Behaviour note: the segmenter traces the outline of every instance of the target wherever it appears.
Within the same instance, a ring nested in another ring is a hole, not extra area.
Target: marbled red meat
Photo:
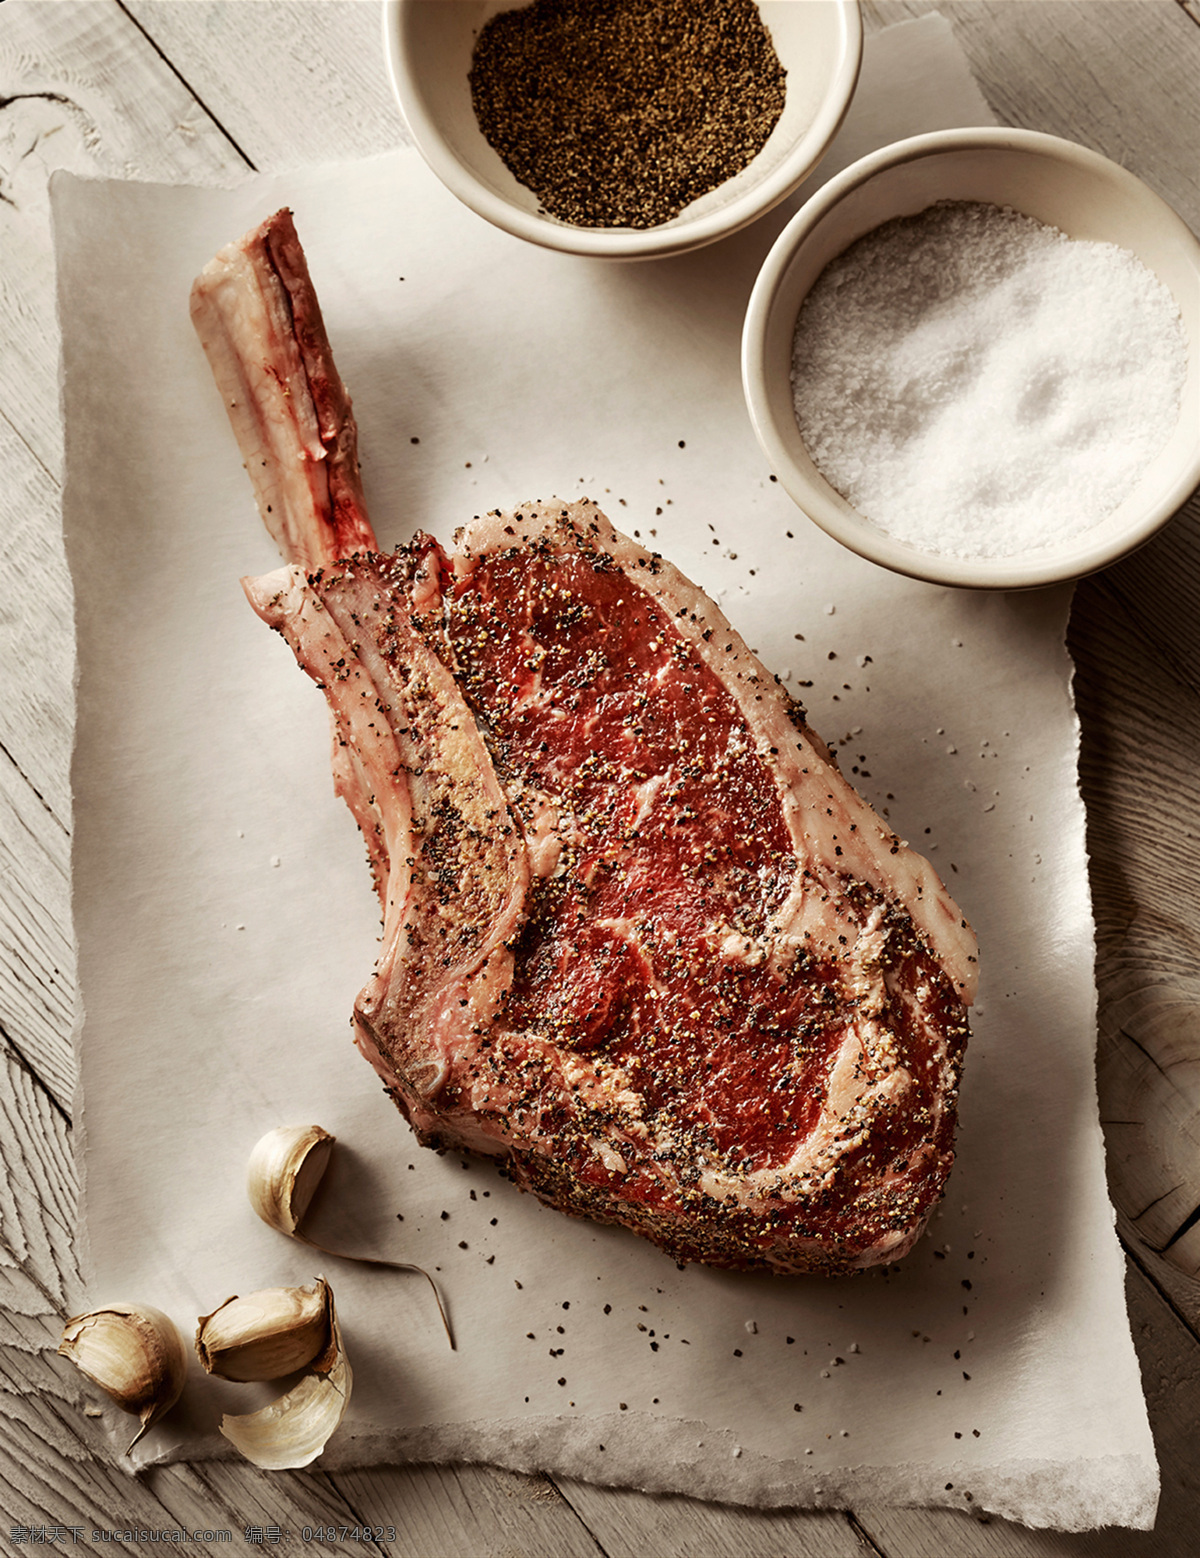
[[[296,568],[246,584],[252,602],[326,691],[341,741],[354,751],[385,849],[383,955],[356,1007],[357,1038],[423,1141],[505,1155],[516,1180],[558,1207],[637,1228],[682,1260],[834,1272],[897,1257],[909,1247],[939,1195],[952,1158],[955,1092],[974,968],[972,937],[930,867],[900,844],[843,779],[792,703],[711,604],[669,565],[615,532],[592,504],[538,505],[476,521],[448,554],[427,537],[389,557],[359,553],[307,578]]]
[[[666,562],[615,531],[594,504],[534,504],[474,520],[447,551],[428,536],[385,556],[370,546],[312,569],[294,566],[244,584],[252,604],[324,690],[334,718],[336,780],[366,835],[384,910],[382,954],[355,1007],[356,1038],[422,1141],[502,1156],[516,1181],[559,1209],[629,1226],[683,1261],[833,1274],[900,1257],[911,1247],[939,1197],[952,1161],[956,1092],[976,971],[974,938],[931,866],[901,843],[847,783],[796,705],[756,660],[713,603]]]

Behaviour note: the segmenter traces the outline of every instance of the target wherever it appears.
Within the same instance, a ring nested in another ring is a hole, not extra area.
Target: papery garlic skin
[[[243,1415],[223,1415],[219,1431],[253,1464],[264,1470],[286,1470],[303,1468],[318,1458],[340,1423],[348,1405],[353,1377],[342,1343],[331,1291],[325,1283],[328,1296],[331,1338],[326,1351],[317,1358],[293,1389],[257,1412]]]
[[[332,1295],[323,1277],[310,1287],[277,1287],[229,1299],[210,1315],[201,1317],[196,1336],[196,1350],[206,1371],[229,1380],[243,1382],[275,1379],[309,1366],[320,1371],[322,1355],[330,1350],[332,1338]]]
[[[294,1236],[325,1171],[336,1138],[318,1125],[278,1127],[262,1137],[252,1150],[248,1166],[247,1188],[251,1203],[261,1219],[284,1234]]]
[[[140,1417],[141,1427],[125,1453],[175,1404],[182,1392],[187,1372],[187,1355],[180,1333],[168,1316],[153,1306],[128,1303],[115,1303],[66,1321],[58,1351],[108,1395],[120,1409]]]

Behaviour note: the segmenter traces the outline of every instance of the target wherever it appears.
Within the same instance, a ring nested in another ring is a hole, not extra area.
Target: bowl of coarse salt
[[[806,203],[777,240],[754,286],[743,331],[742,368],[747,405],[761,446],[788,495],[826,532],[861,555],[903,574],[947,585],[1011,589],[1051,584],[1097,571],[1148,540],[1200,485],[1200,243],[1178,216],[1136,176],[1087,148],[1044,134],[998,127],[935,132],[886,146],[837,175]]]
[[[858,0],[618,0],[454,0],[384,0],[384,48],[393,89],[417,149],[449,190],[473,210],[510,234],[554,249],[598,258],[635,259],[678,254],[727,236],[763,215],[797,187],[822,157],[842,121],[857,84],[863,31]]]

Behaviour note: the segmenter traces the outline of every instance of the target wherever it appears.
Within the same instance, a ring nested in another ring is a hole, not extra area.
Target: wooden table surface
[[[1078,586],[1071,621],[1099,954],[1099,1085],[1113,1201],[1128,1262],[1128,1300],[1164,1479],[1157,1530],[1061,1535],[943,1510],[751,1511],[470,1466],[265,1474],[231,1464],[161,1467],[134,1479],[112,1462],[87,1412],[90,1399],[70,1365],[55,1355],[62,1320],[81,1299],[74,1245],[76,1176],[72,1157],[73,963],[69,902],[72,646],[70,589],[61,550],[59,503],[62,451],[48,179],[53,169],[162,182],[208,182],[378,152],[406,139],[385,79],[375,0],[10,0],[0,6],[0,679],[0,1141],[6,1173],[0,1193],[0,1545],[57,1537],[64,1546],[117,1530],[226,1530],[240,1547],[310,1525],[395,1526],[385,1551],[420,1558],[717,1558],[841,1558],[863,1553],[895,1558],[1023,1558],[1051,1554],[1193,1558],[1200,1547],[1200,502],[1195,495],[1164,534],[1132,559]],[[1137,172],[1200,232],[1200,0],[863,0],[868,30],[937,8],[948,18],[999,121],[1074,138]]]

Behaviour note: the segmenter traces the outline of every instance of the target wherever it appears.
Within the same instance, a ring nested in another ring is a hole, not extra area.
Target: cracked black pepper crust
[[[908,1154],[888,1131],[888,1121],[876,1121],[864,1144],[843,1154],[809,1189],[790,1185],[785,1196],[763,1198],[749,1209],[713,1196],[698,1186],[699,1162],[713,1162],[713,1142],[685,1122],[667,1165],[672,1183],[635,1193],[631,1180],[650,1178],[644,1171],[601,1183],[590,1170],[590,1141],[606,1121],[584,1107],[563,1108],[543,1091],[544,1072],[536,1064],[526,1067],[519,1106],[537,1113],[549,1102],[554,1111],[555,1152],[529,1151],[513,1140],[502,1155],[513,1182],[557,1211],[628,1229],[656,1244],[679,1263],[695,1262],[732,1269],[833,1276],[852,1275],[863,1269],[861,1255],[873,1242],[922,1224],[940,1201],[953,1160],[954,1123],[960,1074],[970,1030],[958,999],[907,922],[899,922],[886,959],[892,968],[919,967],[924,977],[939,981],[937,1020],[948,1048],[936,1119],[929,1107],[904,1112],[903,1140],[915,1134],[933,1150],[919,1177],[886,1179],[887,1171]],[[461,1145],[452,1131],[417,1130],[424,1145],[452,1150]],[[406,1096],[399,1090],[392,1095],[403,1113],[411,1118]],[[843,1137],[854,1132],[853,1120],[843,1129]],[[499,1138],[504,1137],[504,1121],[497,1119]]]
[[[722,681],[678,632],[685,625],[748,700],[762,699],[766,674],[716,612],[671,606],[658,556],[606,551],[621,541],[588,504],[496,517],[492,544],[474,553],[465,537],[451,560],[426,537],[390,557],[355,556],[309,580],[323,610],[341,623],[349,641],[330,650],[321,678],[328,692],[361,686],[398,743],[394,775],[412,804],[408,870],[409,909],[390,981],[358,1001],[359,1035],[421,1139],[434,1146],[472,1145],[506,1159],[513,1181],[559,1210],[629,1227],[682,1261],[781,1271],[850,1272],[921,1224],[939,1197],[953,1158],[954,1110],[967,1022],[957,992],[904,908],[852,872],[839,847],[819,869],[796,858],[773,813],[771,770],[781,748],[756,746],[719,706]],[[596,942],[594,925],[671,859],[687,891],[679,904],[702,903],[731,948],[698,990],[686,988],[699,941],[681,941],[678,924],[646,910],[629,934]],[[831,1041],[859,1021],[879,1038],[855,1069],[869,1084],[906,1065],[913,1083],[905,1102],[854,1106],[799,1170],[787,1166],[829,1100]],[[499,952],[512,961],[507,980],[486,1012],[476,1009],[468,971],[481,963],[519,853],[548,803],[558,817],[555,868],[532,876]],[[763,984],[756,947],[798,883],[843,933],[794,945]],[[525,709],[603,722],[568,760]],[[427,1004],[458,978],[458,1035],[445,1055]],[[629,783],[662,798],[662,814],[620,811]],[[808,740],[802,709],[770,687],[787,729]],[[707,820],[732,808],[741,821],[726,840]],[[499,780],[492,803],[479,804],[481,764]],[[879,943],[868,957],[855,943],[869,922]],[[465,772],[451,752],[464,739],[476,743]],[[660,692],[652,698],[632,669],[637,658]],[[857,968],[868,984],[857,994],[845,981]],[[672,856],[664,838],[691,840]]]

